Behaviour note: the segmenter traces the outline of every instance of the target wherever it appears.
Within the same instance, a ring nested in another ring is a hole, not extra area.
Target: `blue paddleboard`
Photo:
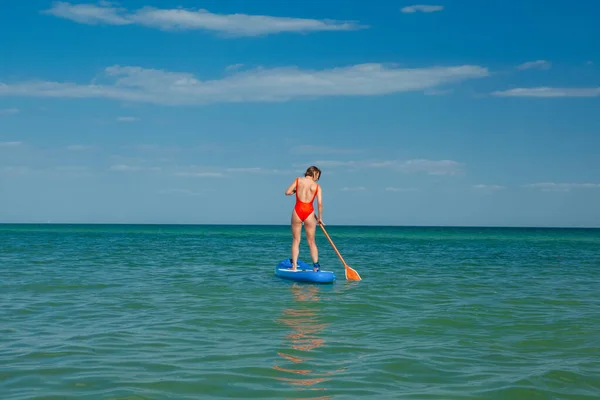
[[[313,272],[313,266],[300,260],[297,261],[297,271],[290,270],[292,266],[290,258],[280,262],[275,268],[275,274],[281,278],[296,281],[302,282],[325,283],[333,283],[336,278],[334,272],[321,270],[318,272]]]

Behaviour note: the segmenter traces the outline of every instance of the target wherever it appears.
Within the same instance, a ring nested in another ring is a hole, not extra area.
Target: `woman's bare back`
[[[309,202],[313,199],[318,186],[318,184],[311,179],[304,177],[298,177],[298,183],[297,194],[300,201],[305,202]]]

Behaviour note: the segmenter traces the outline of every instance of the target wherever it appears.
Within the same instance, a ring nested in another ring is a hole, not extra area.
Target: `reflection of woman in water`
[[[294,299],[294,303],[301,306],[298,308],[289,308],[284,310],[283,315],[278,321],[292,328],[294,330],[285,337],[288,345],[296,352],[309,352],[325,345],[325,341],[315,335],[322,331],[328,325],[320,322],[320,316],[315,313],[316,309],[305,303],[310,302],[318,302],[320,299],[318,295],[319,287],[306,285],[293,284],[291,288]],[[277,378],[293,385],[304,386],[311,386],[329,380],[325,378]],[[284,368],[276,365],[274,369],[285,372],[305,376],[314,375],[315,371],[311,369],[300,369]],[[278,354],[286,360],[294,364],[307,364],[310,359],[299,356],[279,352]],[[326,388],[311,388],[311,390],[326,390]],[[326,399],[330,397],[324,397],[320,399]]]

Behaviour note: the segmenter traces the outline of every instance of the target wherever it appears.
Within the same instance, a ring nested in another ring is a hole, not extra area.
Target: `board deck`
[[[312,265],[300,260],[297,261],[298,267],[296,271],[291,270],[292,265],[290,259],[285,259],[278,263],[278,264],[275,268],[275,274],[281,278],[296,281],[302,282],[325,283],[333,283],[336,279],[334,271],[323,271],[322,269],[318,272],[314,272]]]

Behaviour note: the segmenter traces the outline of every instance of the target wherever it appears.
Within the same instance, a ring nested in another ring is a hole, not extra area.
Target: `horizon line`
[[[409,225],[395,224],[391,225],[381,224],[325,224],[325,226],[346,227],[351,227],[410,228],[485,228],[532,229],[600,229],[600,225],[596,226],[560,225],[452,225],[432,225],[428,224],[418,225]],[[5,225],[113,225],[154,226],[253,226],[290,227],[289,223],[284,224],[248,223],[198,223],[136,222],[0,222],[0,226]]]

